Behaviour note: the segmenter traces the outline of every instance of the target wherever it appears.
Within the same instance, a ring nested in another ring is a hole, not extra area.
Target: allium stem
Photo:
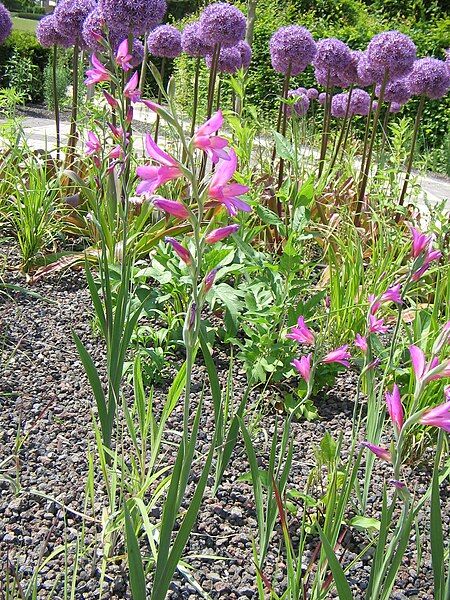
[[[348,129],[347,124],[351,120],[352,116],[351,114],[349,118],[350,111],[351,101],[353,89],[353,85],[350,86],[347,103],[345,115],[342,124],[339,136],[336,141],[336,144],[333,150],[332,160],[329,165],[327,172],[327,176],[330,174],[336,162],[339,151],[344,138],[345,133]]]
[[[222,81],[220,77],[218,79],[217,93],[216,106],[216,110],[218,110],[220,109],[221,97],[222,85]]]
[[[291,67],[290,63],[284,78],[282,90],[282,98],[280,102],[277,120],[277,124],[276,129],[277,133],[281,133],[283,121],[283,116],[286,116],[286,104],[284,101],[288,97]],[[272,166],[274,162],[276,157],[276,144],[274,144],[272,155]]]
[[[388,70],[386,70],[381,87],[376,111],[374,117],[372,131],[367,152],[367,156],[363,171],[359,190],[354,222],[356,226],[360,226],[362,208],[370,171],[370,167],[379,119],[384,98],[386,86],[388,81]]]
[[[320,154],[319,161],[319,169],[318,174],[319,178],[321,177],[323,170],[327,147],[328,141],[328,131],[331,114],[331,109],[330,80],[330,71],[328,70],[326,90],[326,95],[324,108],[323,123],[322,133]]]
[[[198,94],[199,82],[200,66],[200,62],[201,58],[199,56],[196,60],[194,82],[193,100],[192,117],[190,135],[192,138],[195,132],[198,106]]]
[[[220,44],[215,44],[210,71],[209,80],[208,90],[207,107],[207,119],[211,118],[213,106],[215,93],[215,87],[217,72],[218,63],[220,54]]]
[[[387,139],[387,129],[391,113],[390,112],[391,103],[390,101],[387,105],[383,121],[382,130],[382,137],[379,154],[380,158],[383,155]]]
[[[142,62],[141,69],[139,86],[139,90],[143,95],[146,81],[147,70],[148,54],[147,38],[147,34],[145,34],[144,41],[144,54]]]
[[[78,77],[79,55],[79,48],[78,43],[76,43],[73,50],[73,83],[72,106],[70,130],[68,142],[67,161],[67,166],[70,167],[72,163],[73,155],[75,150],[76,144],[77,121],[78,111]]]
[[[60,116],[58,95],[57,84],[57,45],[54,43],[53,50],[52,79],[53,91],[54,114],[55,118],[56,140],[56,151],[57,161],[59,164],[60,158],[60,148],[61,144],[60,137]]]
[[[420,99],[419,105],[417,110],[410,151],[403,185],[399,200],[399,206],[403,206],[403,204],[406,194],[408,186],[413,163],[414,153],[416,143],[417,139],[420,122],[423,111],[425,100],[425,95],[422,95]]]
[[[158,141],[158,137],[160,121],[160,117],[158,113],[156,117],[155,127],[154,140],[156,144]],[[160,75],[161,79],[162,86],[164,86],[164,81],[165,69],[166,59],[163,57],[161,61]],[[160,87],[158,90],[158,96],[157,103],[160,105],[162,101],[162,91]]]
[[[372,111],[375,94],[375,86],[373,86],[370,101],[369,107],[369,111],[367,116],[364,135],[362,156],[361,157],[361,166],[358,181],[361,180],[366,158],[368,144],[369,138],[370,124],[372,120]]]
[[[286,133],[287,115],[287,105],[285,101],[288,97],[289,90],[289,86],[291,75],[291,65],[290,63],[285,76],[283,89],[281,107],[282,111],[281,128],[280,132],[284,137]],[[279,167],[278,182],[278,189],[280,189],[282,185],[283,181],[284,167],[284,159],[280,157]],[[282,209],[280,200],[277,200],[277,213],[281,218],[281,213]]]

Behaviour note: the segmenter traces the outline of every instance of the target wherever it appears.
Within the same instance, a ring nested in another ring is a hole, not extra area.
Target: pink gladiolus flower
[[[311,354],[306,355],[308,356],[303,356],[299,359],[294,359],[291,363],[300,374],[303,379],[308,383],[310,379],[311,373]]]
[[[135,103],[140,100],[140,93],[139,89],[137,89],[139,81],[139,76],[137,70],[126,84],[124,88],[124,93],[125,97],[129,98],[131,102]]]
[[[106,91],[104,89],[103,94],[107,102],[111,107],[111,108],[116,109],[119,105],[118,101],[110,94]]]
[[[138,167],[136,172],[139,178],[143,180],[137,187],[136,193],[141,194],[147,192],[151,194],[160,186],[169,181],[183,175],[176,160],[168,154],[163,151],[154,141],[148,133],[145,139],[145,146],[147,155],[160,165],[156,166],[151,165]]]
[[[349,358],[350,360],[351,356],[348,350],[348,343],[330,352],[322,359],[322,363],[328,364],[331,363],[338,363],[346,367],[350,366]]]
[[[92,55],[91,60],[93,67],[92,69],[88,69],[86,72],[87,77],[84,83],[88,86],[99,83],[103,81],[108,81],[111,79],[111,75],[109,71],[104,66],[95,55]]]
[[[450,386],[446,386],[444,390],[444,395],[447,401],[450,401]]]
[[[423,275],[430,267],[431,262],[437,261],[442,257],[442,253],[438,250],[431,250],[430,248],[425,256],[422,266],[412,275],[412,281],[418,281]]]
[[[424,234],[415,228],[411,226],[410,229],[412,236],[412,254],[413,258],[417,258],[424,250],[428,248],[428,247],[431,242],[431,237]]]
[[[154,112],[157,112],[157,110],[162,108],[160,105],[149,100],[143,99],[139,100],[148,108]]]
[[[313,345],[315,341],[315,338],[313,333],[307,326],[303,317],[304,316],[299,316],[297,322],[297,326],[291,327],[291,332],[286,335],[287,338],[292,339],[300,343],[308,345]]]
[[[389,451],[388,450],[374,444],[364,441],[365,442],[361,442],[361,446],[365,447],[368,449],[379,458],[387,462],[391,462],[391,456]]]
[[[386,391],[385,396],[388,411],[391,419],[398,432],[400,432],[403,426],[404,420],[404,413],[401,401],[400,391],[396,383],[393,387],[392,392]]]
[[[393,480],[390,480],[390,482],[396,489],[401,490],[402,490],[406,488],[406,484],[398,480]]]
[[[116,160],[122,157],[123,155],[123,151],[121,146],[120,145],[116,145],[110,152],[109,154],[109,158]]]
[[[423,425],[434,426],[442,429],[449,433],[450,433],[450,400],[429,410],[424,413],[421,418],[419,422]]]
[[[188,249],[187,249],[173,237],[165,237],[165,242],[170,244],[178,256],[184,261],[186,265],[192,264],[192,256]]]
[[[368,349],[368,345],[366,337],[362,336],[358,333],[357,333],[354,341],[354,345],[360,349],[364,354],[366,353]]]
[[[403,302],[400,292],[401,288],[401,284],[396,284],[390,288],[381,296],[380,301],[382,302],[386,302],[390,301],[398,304],[402,304]]]
[[[411,345],[409,348],[413,369],[416,377],[419,381],[425,373],[426,367],[426,363],[425,356],[423,352],[419,347],[415,345]]]
[[[213,244],[224,239],[233,234],[237,232],[240,226],[237,224],[233,224],[220,228],[216,229],[210,232],[205,238],[206,243]]]
[[[427,364],[425,356],[422,350],[418,347],[412,344],[409,348],[413,368],[416,379],[426,384],[430,381],[448,377],[450,377],[450,361],[445,361],[439,364],[439,360],[436,356]]]
[[[85,144],[86,148],[86,155],[88,156],[94,154],[95,154],[101,151],[101,144],[99,139],[96,135],[96,134],[89,130],[87,139]]]
[[[180,202],[166,199],[162,197],[158,197],[153,200],[153,205],[157,208],[177,218],[182,219],[189,217],[189,212],[187,208]]]
[[[222,127],[224,119],[221,110],[219,110],[197,130],[193,138],[194,147],[204,151],[213,163],[216,164],[220,159],[229,160],[229,156],[224,149],[228,144],[227,140],[214,134]]]
[[[369,314],[369,333],[381,333],[379,334],[385,333],[388,329],[388,327],[384,325],[384,322],[382,318],[378,319],[377,319],[375,315],[371,314]]]
[[[372,294],[368,294],[369,308],[369,312],[371,315],[375,315],[381,305],[381,301],[376,299],[376,296]]]
[[[209,197],[215,201],[224,204],[229,214],[234,217],[239,210],[250,212],[252,208],[238,197],[248,191],[249,187],[236,183],[228,183],[235,173],[237,166],[237,156],[233,149],[230,150],[229,160],[219,162],[215,172],[212,176],[208,192]]]
[[[132,68],[132,64],[129,64],[133,57],[129,53],[128,39],[124,39],[120,44],[117,51],[115,59],[118,66],[122,68],[125,72]]]

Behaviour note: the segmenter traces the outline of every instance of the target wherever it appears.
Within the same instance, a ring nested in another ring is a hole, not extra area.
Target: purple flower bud
[[[73,45],[74,40],[63,36],[56,30],[56,22],[53,14],[42,18],[39,22],[36,31],[36,35],[37,39],[42,46],[47,48],[56,45],[67,48]]]
[[[149,32],[147,44],[149,52],[155,56],[173,59],[180,55],[182,50],[181,43],[181,31],[170,25],[162,25]]]
[[[4,42],[11,32],[13,25],[10,13],[2,3],[0,3],[0,45]]]
[[[207,293],[211,288],[214,283],[216,275],[220,267],[219,267],[212,269],[206,276],[204,282],[204,292]]]
[[[390,105],[389,110],[390,113],[398,113],[402,109],[404,105],[394,102],[393,101]]]
[[[414,62],[413,69],[408,78],[408,82],[410,87],[411,93],[415,95],[424,95],[432,99],[439,99],[446,95],[450,88],[450,74],[448,70],[447,64],[443,61],[429,57],[425,57]]]
[[[306,93],[309,99],[312,100],[317,100],[319,96],[319,93],[317,89],[315,88],[309,88]]]
[[[169,236],[165,237],[165,242],[171,245],[173,249],[176,253],[183,261],[187,265],[192,264],[192,256],[188,249],[184,248],[184,246],[174,238]]]
[[[239,228],[239,224],[232,224],[227,226],[213,230],[207,235],[205,239],[206,243],[211,244],[215,243],[222,240],[235,233],[236,233]]]
[[[285,74],[290,70],[291,75],[295,76],[303,72],[309,64],[313,61],[317,51],[316,44],[311,34],[306,28],[294,25],[279,28],[272,36],[269,43],[270,48],[271,62],[274,69],[278,72]]]
[[[232,48],[221,48],[219,56],[218,65],[217,67],[219,72],[223,72],[232,74],[236,72],[242,65],[242,61],[241,54],[236,46]],[[208,54],[205,59],[207,65],[210,69],[212,65],[212,55]]]
[[[292,114],[292,107],[297,115],[302,116],[306,114],[310,105],[310,100],[308,97],[304,88],[300,88],[295,90],[290,90],[288,93],[288,97],[297,99],[293,106],[288,106],[288,115]]]
[[[342,73],[350,64],[352,57],[349,47],[343,42],[335,38],[327,38],[320,40],[317,44],[317,53],[313,62],[315,68],[317,81],[322,85],[327,86],[328,82],[330,86],[340,85],[340,77]]]
[[[208,54],[212,54],[213,50],[213,47],[205,42],[204,36],[199,22],[197,20],[196,22],[186,25],[181,35],[181,43],[183,52],[192,57],[204,57]]]
[[[390,80],[398,79],[403,77],[411,71],[416,57],[416,47],[412,40],[406,35],[394,30],[380,33],[374,36],[368,45],[366,52],[367,60],[375,69],[379,68],[383,71],[377,77],[376,81],[381,82],[387,73]]]
[[[82,42],[82,32],[83,24],[90,12],[96,8],[96,4],[95,0],[60,0],[55,9],[54,13],[55,23],[55,27],[58,33],[64,37],[69,39],[73,39],[78,43]]]
[[[138,35],[142,35],[151,30],[161,23],[167,8],[166,0],[100,0],[99,5],[104,15],[108,27],[114,31],[120,32],[122,39],[130,34]]]
[[[327,93],[323,92],[319,94],[318,99],[319,104],[324,105],[325,105],[327,97]]]
[[[206,44],[212,46],[219,44],[224,47],[231,47],[236,45],[239,41],[244,39],[246,28],[246,21],[245,17],[241,11],[230,4],[223,2],[218,2],[210,5],[205,8],[200,18],[200,24]]]

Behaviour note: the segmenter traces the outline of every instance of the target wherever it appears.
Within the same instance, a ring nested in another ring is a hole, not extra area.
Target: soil
[[[10,291],[0,298],[0,346],[2,350],[0,396],[0,595],[8,572],[26,589],[37,566],[41,565],[36,585],[38,599],[64,598],[64,572],[72,570],[76,538],[82,548],[74,590],[76,600],[100,598],[101,560],[100,519],[105,497],[101,477],[97,476],[95,514],[86,502],[87,454],[89,450],[95,454],[92,420],[94,401],[71,334],[75,329],[99,367],[104,364],[103,345],[95,330],[90,299],[82,272],[66,272],[41,281],[29,289],[41,297]],[[186,569],[177,572],[168,597],[174,600],[196,600],[204,597],[233,600],[257,599],[252,548],[258,529],[251,485],[238,479],[250,469],[242,442],[238,442],[217,495],[212,495],[210,480],[198,519],[184,554]],[[315,464],[314,449],[328,430],[335,438],[342,433],[345,455],[350,445],[355,392],[355,374],[349,373],[340,377],[334,388],[315,400],[321,419],[293,423],[294,457],[288,487],[303,491],[307,478]],[[411,538],[391,598],[397,600],[433,598],[433,583],[430,548],[423,542],[421,563],[416,564],[415,533]],[[348,577],[356,598],[363,598],[369,578],[372,550],[357,558],[363,546],[363,537],[354,532],[345,539],[346,563],[357,560]],[[286,572],[278,522],[265,563],[264,573],[279,591],[283,590]],[[114,600],[131,598],[124,567],[119,560],[108,565],[101,598]],[[262,456],[266,456],[273,435],[276,418],[268,403],[253,428]],[[213,428],[212,398],[206,392],[197,450],[200,456],[209,449]],[[376,462],[367,516],[377,517],[383,480],[390,476],[387,467]],[[182,411],[178,406],[171,416],[163,450],[171,462],[175,451],[170,442],[180,440],[174,432],[181,431]],[[422,494],[429,480],[428,468],[415,465],[407,471],[409,486]],[[194,405],[202,395],[205,367],[198,363],[194,376]],[[220,382],[225,386],[228,364],[226,347],[214,351],[214,358],[221,367]],[[235,364],[234,394],[238,402],[246,385],[244,370]],[[443,513],[448,533],[450,517],[449,490],[443,490]],[[16,271],[6,270],[3,280],[28,287]],[[161,406],[167,386],[162,384],[154,389],[155,406]],[[196,461],[185,505],[201,467],[201,461]],[[419,530],[429,532],[427,509],[419,519]],[[317,542],[312,539],[303,560],[306,567]],[[5,246],[9,266],[15,262],[15,250]],[[158,523],[160,512],[157,506],[150,513],[151,523]],[[14,451],[17,435],[26,437],[19,451]],[[291,517],[294,545],[299,521]],[[67,556],[57,550],[65,544],[71,549]]]

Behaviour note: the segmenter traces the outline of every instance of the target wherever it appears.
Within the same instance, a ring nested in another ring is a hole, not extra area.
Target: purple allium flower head
[[[376,100],[375,99],[372,103],[372,112],[375,112],[378,108],[378,101]]]
[[[147,44],[149,52],[153,55],[159,57],[169,58],[173,59],[180,55],[182,50],[181,43],[181,31],[170,25],[160,25],[148,34]]]
[[[366,116],[369,114],[370,106],[370,95],[365,91],[359,88],[354,88],[351,93],[350,108],[351,114],[356,115]]]
[[[246,21],[245,17],[241,11],[232,5],[225,2],[217,2],[206,7],[200,17],[200,24],[206,44],[213,46],[218,43],[223,47],[230,47],[234,46],[245,37],[246,25]]]
[[[384,69],[378,65],[376,65],[368,60],[367,54],[363,52],[358,62],[357,71],[358,78],[356,83],[361,86],[369,86],[373,84],[378,81],[382,81],[384,76]]]
[[[349,93],[340,93],[333,96],[331,103],[331,115],[338,118],[342,118],[346,117],[349,98]]]
[[[359,62],[363,56],[363,52],[359,50],[350,50],[350,54],[351,58],[347,66],[340,75],[341,87],[349,87],[350,85],[359,84],[358,68]]]
[[[388,82],[385,89],[384,100],[387,102],[395,103],[403,105],[411,98],[411,92],[408,80],[408,78],[404,78],[393,81]],[[377,96],[379,96],[381,89],[381,84],[378,84],[375,89]]]
[[[207,44],[204,39],[199,20],[190,24],[186,25],[182,33],[181,39],[182,49],[185,53],[192,57],[204,57],[208,54],[212,54],[213,47]]]
[[[291,106],[287,107],[289,115],[292,115],[292,108],[298,116],[302,116],[306,114],[310,105],[310,100],[307,95],[303,90],[305,88],[300,88],[295,90],[290,90],[288,93],[288,97],[296,99],[296,102]]]
[[[96,0],[61,0],[57,5],[54,12],[55,24],[56,29],[59,34],[66,38],[75,40],[78,43],[83,42],[82,35],[83,24],[90,12],[96,8]]]
[[[49,47],[56,45],[68,48],[75,43],[73,39],[63,37],[57,32],[55,19],[53,14],[43,17],[39,22],[36,31],[36,36],[39,43],[44,47]]]
[[[317,100],[319,96],[319,93],[317,89],[315,88],[309,88],[306,93],[306,94],[310,100]]]
[[[11,17],[10,13],[0,1],[0,45],[4,42],[11,32],[13,26]]]
[[[290,66],[292,76],[296,76],[305,70],[308,65],[314,60],[317,51],[316,44],[311,34],[306,28],[294,25],[279,28],[271,37],[269,46],[272,66],[278,72],[285,74],[288,72]]]
[[[131,53],[132,57],[130,61],[130,65],[134,68],[138,67],[143,61],[144,55],[144,46],[142,42],[138,39],[134,39]]]
[[[415,61],[413,69],[408,78],[411,93],[415,95],[424,95],[432,99],[436,99],[441,98],[446,95],[450,88],[450,73],[445,62],[431,57],[427,57]]]
[[[392,101],[389,108],[389,112],[392,113],[397,113],[402,109],[404,105],[399,103],[393,102]]]
[[[449,48],[445,50],[446,59],[445,57],[445,63],[447,67],[448,72],[450,73],[450,48]]]
[[[343,72],[350,64],[352,57],[349,47],[343,42],[335,38],[327,38],[320,40],[317,44],[317,53],[313,62],[315,69],[317,81],[322,85],[326,86],[329,81],[329,85],[340,85],[341,81],[340,78]]]
[[[222,48],[220,51],[218,63],[217,67],[219,72],[234,74],[242,65],[242,61],[241,54],[236,46],[232,48]],[[206,57],[206,63],[209,69],[211,68],[213,55],[209,54]]]
[[[394,30],[380,33],[374,36],[368,45],[366,52],[367,60],[376,69],[381,67],[382,75],[378,77],[377,82],[381,82],[387,71],[390,81],[404,77],[412,70],[413,64],[416,58],[416,47],[412,40],[406,35]]]
[[[142,35],[151,30],[161,23],[167,8],[166,0],[99,0],[99,5],[103,12],[108,27],[114,31],[120,31],[122,35],[122,39],[131,33],[135,35]]]
[[[248,69],[249,66],[251,61],[252,55],[252,51],[250,46],[246,41],[242,40],[237,44],[237,49],[238,49],[241,55],[241,59],[242,63],[241,65],[243,69]]]
[[[324,105],[325,105],[327,97],[327,93],[323,92],[319,94],[318,99],[319,104]]]
[[[82,35],[84,42],[89,49],[97,53],[105,50],[105,49],[100,40],[106,37],[105,30],[105,20],[102,11],[97,7],[88,14],[88,15],[84,21],[82,29]]]

